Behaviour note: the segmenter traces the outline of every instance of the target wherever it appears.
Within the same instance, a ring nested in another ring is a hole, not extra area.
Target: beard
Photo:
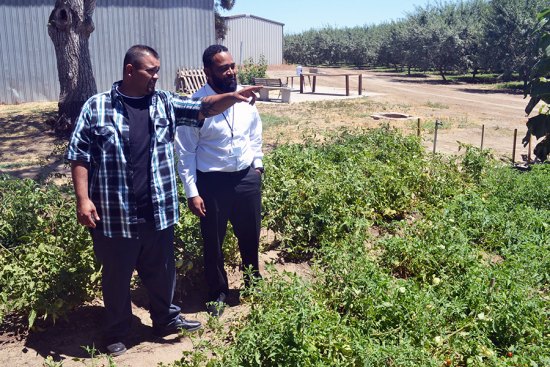
[[[237,87],[237,81],[236,77],[231,78],[227,79],[218,78],[215,76],[212,77],[213,87],[214,87],[223,93],[228,93],[236,91]]]

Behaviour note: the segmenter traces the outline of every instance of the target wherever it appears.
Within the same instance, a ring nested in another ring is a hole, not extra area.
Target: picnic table
[[[300,78],[300,93],[302,94],[304,93],[305,77],[307,77],[310,81],[311,87],[314,94],[316,90],[316,80],[318,76],[327,77],[345,77],[345,82],[346,96],[349,96],[349,80],[350,76],[358,76],[358,95],[362,95],[362,74],[343,73],[333,74],[309,73],[303,73],[299,76]],[[297,76],[290,76],[286,79],[290,78],[293,85],[293,77],[299,77]]]

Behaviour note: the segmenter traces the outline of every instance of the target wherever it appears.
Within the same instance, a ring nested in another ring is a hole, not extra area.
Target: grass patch
[[[497,82],[498,78],[498,74],[492,73],[486,73],[476,74],[475,78],[471,73],[467,74],[446,75],[447,79],[449,80],[466,83],[477,84],[484,83],[488,84],[492,84]]]
[[[271,128],[277,126],[285,125],[289,123],[290,123],[290,118],[283,116],[273,114],[269,113],[263,113],[261,114],[262,124],[263,128],[266,129]]]
[[[421,119],[421,125],[420,123],[421,132],[431,134],[435,131],[436,120],[430,119],[425,120]],[[449,121],[437,120],[440,123],[437,130],[444,130],[449,129],[453,127],[453,123]],[[407,122],[410,130],[416,130],[418,126],[417,120],[411,120]]]
[[[428,101],[425,105],[425,106],[436,109],[448,109],[449,107],[448,105],[438,102],[434,102]]]
[[[9,105],[0,105],[0,117],[6,117],[13,114],[30,115],[44,114],[45,113],[49,114],[57,112],[57,102],[31,102],[33,103],[28,103]]]
[[[510,81],[512,82],[508,82],[498,83],[494,85],[495,89],[500,90],[510,90],[516,92],[523,92],[524,90],[524,83],[521,81]]]

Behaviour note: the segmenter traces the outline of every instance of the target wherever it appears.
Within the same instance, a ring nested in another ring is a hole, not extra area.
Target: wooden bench
[[[283,81],[279,78],[253,78],[253,83],[254,85],[258,85],[272,87],[286,87],[287,85],[288,84],[281,82]]]
[[[269,91],[274,90],[278,90],[280,94],[282,102],[286,103],[290,103],[291,89],[292,88],[288,88],[287,83],[283,83],[280,78],[253,78],[253,85],[261,86],[263,87],[259,92],[261,101],[269,101]]]

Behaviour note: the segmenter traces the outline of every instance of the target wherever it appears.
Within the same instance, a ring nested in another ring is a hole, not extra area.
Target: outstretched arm
[[[259,86],[249,86],[234,92],[214,95],[201,98],[202,106],[199,114],[199,118],[202,119],[216,115],[221,113],[236,103],[241,102],[247,102],[251,104],[255,104],[256,96],[255,92],[259,91],[263,87]]]

